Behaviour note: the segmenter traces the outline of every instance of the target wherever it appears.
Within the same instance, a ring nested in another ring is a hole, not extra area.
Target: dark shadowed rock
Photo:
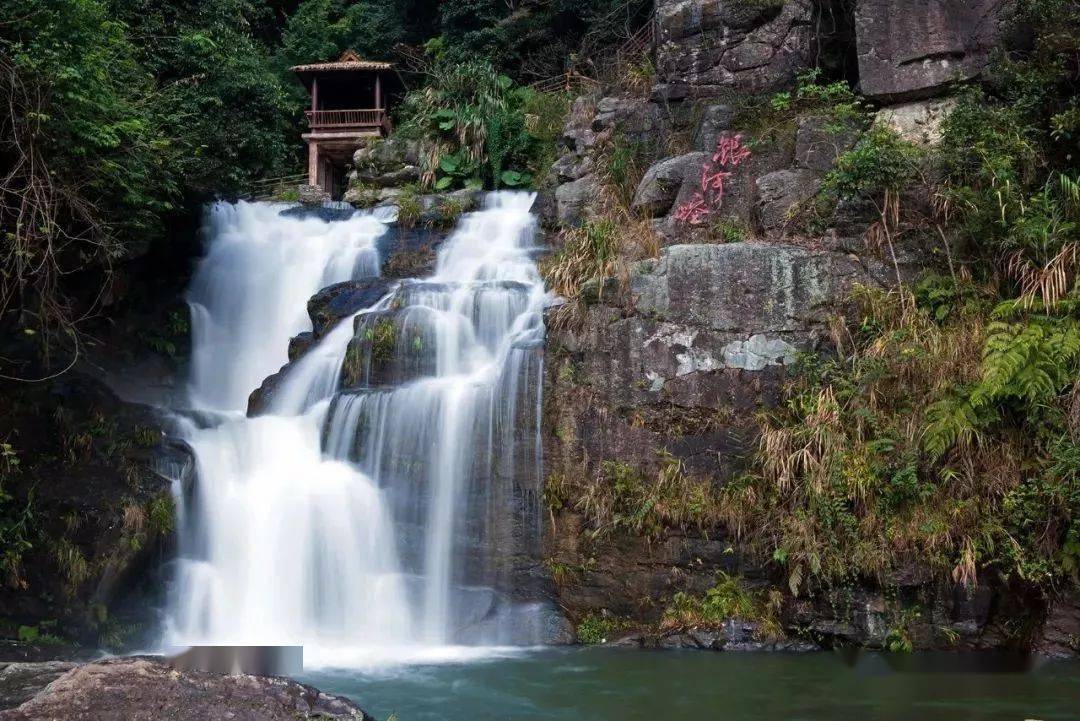
[[[634,194],[631,206],[634,210],[653,216],[665,215],[670,211],[686,177],[700,174],[701,167],[710,155],[706,152],[693,152],[684,155],[663,159],[649,168],[645,173]]]
[[[6,438],[17,449],[21,463],[9,469],[3,483],[10,509],[32,508],[35,535],[29,548],[18,549],[13,541],[6,546],[18,584],[8,582],[0,588],[0,625],[6,638],[22,625],[53,636],[52,647],[30,643],[32,653],[4,656],[60,658],[69,655],[64,640],[95,645],[102,630],[94,610],[131,627],[130,641],[153,620],[152,608],[164,586],[157,570],[160,559],[168,552],[173,514],[171,483],[190,484],[194,466],[190,449],[166,436],[173,422],[152,407],[124,402],[98,380],[74,370],[46,384],[0,383],[0,415],[12,432]],[[55,552],[61,548],[84,565],[85,573],[72,577],[57,568]]]
[[[180,671],[157,659],[135,657],[111,659],[76,667],[66,672],[17,708],[0,714],[4,721],[224,721],[298,721],[307,719],[375,721],[351,701],[284,678],[247,675],[223,675],[199,671]]]
[[[1035,645],[1037,651],[1044,655],[1057,658],[1074,658],[1080,655],[1080,599],[1063,596],[1052,601],[1049,607],[1045,623],[1040,636]]]
[[[773,639],[763,637],[759,622],[733,617],[718,627],[685,629],[677,632],[664,634],[650,643],[650,639],[643,639],[643,646],[658,646],[662,648],[725,651],[764,652],[770,651],[787,652],[809,652],[819,650],[819,645],[804,640],[787,638]]]
[[[373,305],[383,297],[392,285],[392,281],[379,277],[373,277],[359,280],[344,281],[322,289],[308,301],[308,313],[313,325],[313,331],[316,338],[320,337],[337,322]]]
[[[1011,6],[1010,0],[972,0],[965,2],[950,0],[859,0],[855,6],[855,25],[861,90],[867,96],[888,102],[916,99],[940,93],[949,83],[958,78],[965,79],[978,76],[987,64],[991,51],[999,42],[1003,22]]]

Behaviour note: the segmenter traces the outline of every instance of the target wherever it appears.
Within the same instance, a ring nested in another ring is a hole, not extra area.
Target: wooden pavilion
[[[311,108],[307,111],[308,131],[302,135],[308,146],[308,184],[320,186],[331,195],[338,195],[344,180],[344,171],[357,147],[367,138],[387,136],[391,130],[388,112],[388,93],[400,92],[401,83],[391,63],[361,59],[353,50],[347,50],[336,61],[295,66],[291,68],[311,94]]]

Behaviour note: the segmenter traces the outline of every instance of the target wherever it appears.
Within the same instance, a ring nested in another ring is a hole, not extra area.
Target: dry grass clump
[[[1077,483],[1076,471],[1060,471],[1077,452],[1075,445],[1037,437],[1010,422],[1006,409],[1020,391],[998,392],[1001,360],[989,338],[987,305],[955,298],[946,302],[923,286],[919,300],[910,290],[857,289],[861,319],[853,333],[840,321],[833,329],[839,358],[806,358],[790,388],[786,407],[760,417],[760,439],[753,472],[724,487],[720,507],[724,523],[755,550],[787,568],[789,590],[797,594],[812,583],[833,584],[869,577],[886,583],[891,575],[915,564],[967,585],[976,584],[980,569],[992,564],[1020,576],[1052,575],[1042,554],[1054,556],[1054,545],[1068,527],[1070,484]],[[1031,458],[1052,462],[1055,455],[1062,459],[1041,474],[1032,472]],[[1023,379],[1023,367],[1014,376]]]
[[[611,531],[620,531],[643,537],[649,542],[659,541],[669,530],[687,531],[692,529],[706,535],[712,532],[720,516],[717,494],[711,480],[687,473],[681,460],[664,451],[660,451],[661,467],[655,478],[648,477],[640,469],[622,462],[606,460],[599,464],[596,475],[574,491],[575,508],[587,518],[594,540]]]

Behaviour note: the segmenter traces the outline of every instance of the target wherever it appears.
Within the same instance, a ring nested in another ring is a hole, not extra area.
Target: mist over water
[[[179,498],[180,552],[165,632],[165,644],[304,645],[306,662],[349,666],[374,661],[468,657],[491,645],[530,645],[546,641],[540,605],[511,586],[512,553],[538,550],[538,495],[522,490],[540,479],[539,412],[545,294],[532,254],[536,231],[531,193],[490,193],[483,210],[465,215],[440,249],[432,277],[400,281],[379,301],[332,328],[283,376],[263,416],[246,417],[248,395],[286,362],[289,338],[311,327],[305,304],[318,290],[338,282],[378,275],[377,241],[389,228],[369,214],[331,222],[280,215],[283,205],[218,203],[207,214],[207,251],[189,290],[193,330],[193,363],[186,434],[198,460],[195,489]]]

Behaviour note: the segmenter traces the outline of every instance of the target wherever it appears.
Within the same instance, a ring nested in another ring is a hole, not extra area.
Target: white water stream
[[[311,327],[305,304],[321,287],[378,274],[377,242],[388,227],[368,214],[337,221],[281,216],[282,205],[217,203],[209,212],[207,254],[198,267],[189,293],[193,330],[193,357],[186,436],[198,459],[196,488],[179,499],[180,554],[166,627],[165,644],[303,645],[308,664],[354,665],[385,659],[456,657],[490,644],[531,644],[542,640],[530,604],[509,601],[500,582],[499,545],[509,541],[510,516],[538,500],[508,491],[524,457],[529,472],[539,474],[538,414],[545,293],[531,254],[536,229],[530,193],[490,193],[483,210],[466,215],[440,248],[433,277],[399,282],[378,302],[332,328],[282,377],[263,416],[246,417],[248,394],[286,362],[289,338]],[[342,388],[344,364],[352,363],[351,387]]]

